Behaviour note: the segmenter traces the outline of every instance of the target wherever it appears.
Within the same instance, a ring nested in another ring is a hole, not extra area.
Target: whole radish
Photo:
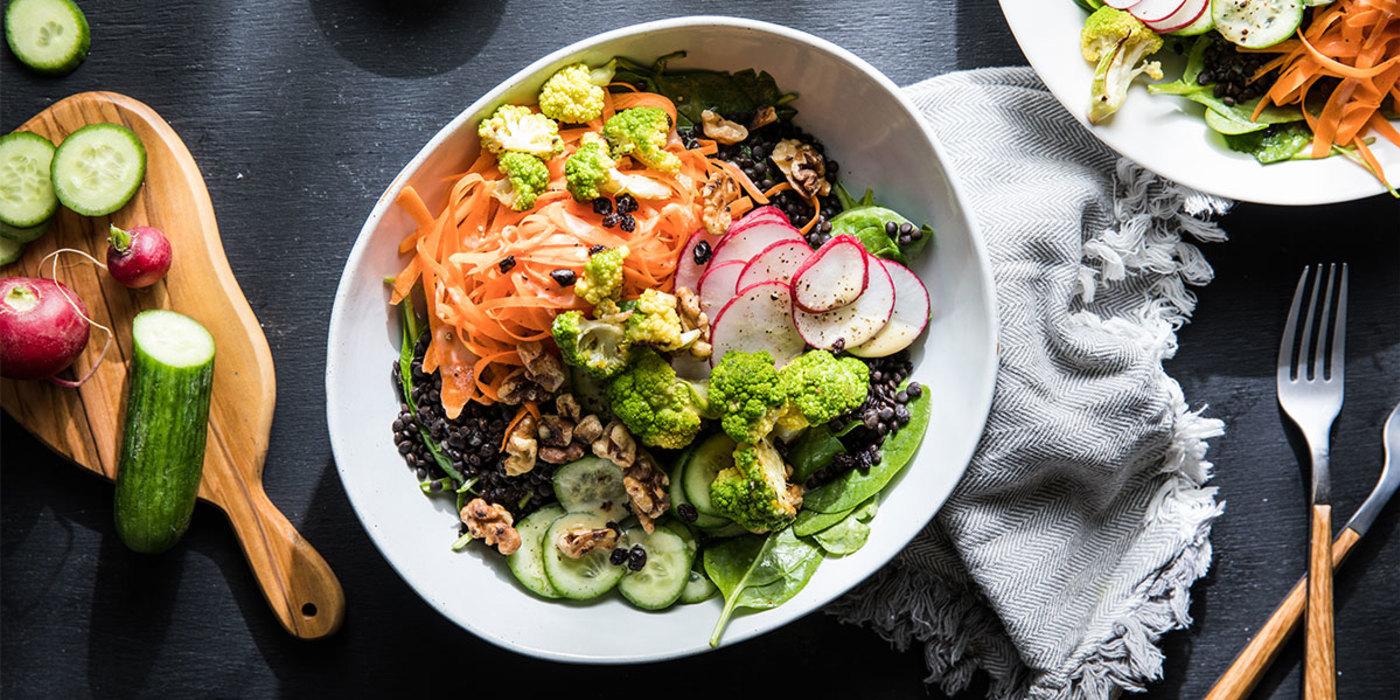
[[[172,262],[172,251],[169,241],[158,229],[147,226],[138,226],[124,230],[112,224],[110,228],[109,245],[106,256],[109,273],[121,284],[130,288],[142,288],[151,286],[162,279],[168,271]]]
[[[86,309],[81,299],[66,286],[52,280],[36,278],[10,277],[0,280],[0,376],[15,379],[41,379],[49,377],[69,366],[86,346],[90,332]]]

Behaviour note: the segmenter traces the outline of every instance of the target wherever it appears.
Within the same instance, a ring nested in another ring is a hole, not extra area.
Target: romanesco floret
[[[664,199],[671,196],[671,189],[663,182],[639,173],[618,171],[615,160],[609,155],[606,142],[595,133],[589,132],[583,136],[580,147],[565,161],[565,175],[568,189],[577,201],[586,202],[606,194],[615,195],[625,193],[639,199]]]
[[[741,443],[756,443],[768,435],[784,411],[786,397],[781,387],[779,372],[775,369],[773,357],[767,351],[749,352],[733,350],[724,354],[710,374],[709,394],[712,410],[719,415],[722,429],[735,441]]]
[[[557,314],[552,325],[552,334],[561,352],[561,357],[566,364],[581,368],[589,374],[600,379],[610,378],[622,370],[627,364],[630,345],[621,326],[604,321],[587,319],[580,311],[573,310]]]
[[[861,405],[867,397],[870,379],[870,370],[867,364],[854,357],[837,358],[826,350],[812,350],[795,358],[779,372],[780,389],[792,408],[783,419],[787,423],[790,415],[803,425],[819,425]]]
[[[669,363],[653,350],[643,348],[633,351],[633,362],[608,382],[606,394],[612,412],[645,445],[673,449],[681,448],[693,441],[701,426],[701,420],[707,409],[706,395],[702,386],[679,378]]]
[[[498,167],[506,177],[498,182],[492,195],[516,211],[525,211],[533,206],[539,194],[545,190],[549,181],[548,166],[537,157],[521,152],[508,151],[498,154]]]
[[[677,298],[670,294],[656,290],[644,290],[636,302],[636,306],[626,323],[627,339],[635,344],[655,346],[664,350],[673,350],[683,347],[685,339],[677,307]]]
[[[611,146],[614,158],[628,154],[652,170],[672,174],[678,172],[681,164],[678,156],[665,150],[671,124],[667,113],[659,107],[637,107],[618,112],[604,124],[603,135]]]
[[[580,298],[595,305],[609,299],[616,299],[620,293],[623,281],[623,264],[630,251],[625,245],[617,248],[604,250],[591,255],[583,268],[583,275],[576,281],[575,294]]]
[[[597,119],[602,113],[605,97],[604,87],[611,81],[615,72],[615,60],[597,69],[591,69],[585,64],[579,63],[564,67],[549,78],[541,88],[538,101],[541,111],[546,115],[561,122],[577,124]]]
[[[767,439],[754,444],[741,444],[734,453],[734,465],[719,472],[711,485],[710,495],[713,508],[751,532],[760,533],[782,528],[794,519],[802,500],[802,487],[786,482],[790,470],[772,444]]]
[[[508,151],[524,153],[547,159],[563,152],[564,144],[558,133],[558,123],[543,114],[533,113],[527,107],[515,105],[502,105],[491,116],[480,123],[478,131],[482,144],[493,153]]]
[[[1143,72],[1155,79],[1163,78],[1160,62],[1142,60],[1161,49],[1163,42],[1162,38],[1140,21],[1127,12],[1104,6],[1088,17],[1081,33],[1081,50],[1085,60],[1097,63],[1091,87],[1092,103],[1087,116],[1092,123],[1101,122],[1120,108],[1134,79]]]

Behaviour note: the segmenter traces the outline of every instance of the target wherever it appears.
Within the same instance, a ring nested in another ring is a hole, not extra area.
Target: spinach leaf
[[[650,90],[669,97],[676,104],[678,127],[689,127],[701,123],[701,112],[708,108],[729,116],[748,114],[763,106],[779,107],[796,98],[794,94],[782,92],[770,74],[747,69],[733,73],[704,70],[667,70],[668,62],[685,57],[685,52],[681,51],[658,58],[649,68],[629,59],[619,58],[615,78],[621,82],[641,83]],[[780,118],[789,119],[796,111],[789,109],[780,110]]]
[[[803,537],[809,536],[833,526],[853,513],[855,509],[849,509],[832,513],[824,513],[808,509],[804,507],[799,513],[793,524],[793,529],[796,535]]]
[[[803,509],[832,514],[852,509],[879,493],[910,460],[915,453],[927,428],[931,410],[930,392],[926,389],[918,399],[911,400],[907,405],[911,413],[910,422],[897,433],[886,439],[881,449],[882,461],[865,471],[853,469],[830,483],[806,493],[803,500]],[[900,387],[907,386],[907,380]]]
[[[738,608],[769,609],[781,605],[803,589],[824,557],[822,549],[796,536],[790,527],[765,536],[749,535],[729,539],[711,545],[704,552],[704,569],[725,597],[725,606],[710,640],[711,647],[717,646],[732,615]]]
[[[426,330],[421,328],[419,320],[413,308],[413,302],[408,297],[399,303],[402,318],[403,338],[399,362],[401,386],[404,399],[417,426],[421,437],[438,466],[453,480],[454,485],[460,485],[465,482],[462,473],[456,469],[418,419],[418,410],[412,395],[412,362],[417,341]]]
[[[917,255],[933,237],[933,229],[927,225],[920,227],[922,235],[918,240],[902,246],[886,232],[886,224],[893,223],[898,227],[913,223],[897,212],[885,207],[874,204],[870,191],[859,201],[851,200],[849,194],[838,188],[837,197],[843,202],[844,210],[830,220],[832,227],[831,235],[850,235],[858,238],[869,254],[906,264],[909,258]]]
[[[816,472],[832,463],[836,455],[846,452],[845,447],[825,423],[808,429],[795,441],[788,453],[788,463],[795,469],[790,480],[794,483],[802,484]]]
[[[879,505],[879,500],[877,495],[867,501],[854,512],[854,517],[861,522],[868,522],[874,518],[878,511]]]
[[[1304,123],[1289,123],[1272,126],[1262,131],[1235,135],[1224,135],[1225,142],[1232,150],[1250,154],[1263,165],[1291,159],[1295,157],[1312,143],[1313,135]]]
[[[870,526],[860,520],[854,512],[834,525],[813,535],[813,538],[821,548],[831,555],[842,556],[852,554],[864,546],[870,533]]]

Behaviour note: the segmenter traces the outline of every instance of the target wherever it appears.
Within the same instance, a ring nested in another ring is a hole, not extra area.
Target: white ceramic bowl
[[[798,123],[820,137],[842,165],[842,178],[858,191],[872,186],[884,203],[934,226],[938,236],[915,266],[932,291],[933,317],[926,343],[915,352],[915,377],[928,387],[934,404],[931,426],[918,455],[887,494],[867,545],[852,557],[826,561],[799,596],[775,610],[736,616],[723,638],[726,645],[749,638],[809,613],[865,578],[899,551],[932,517],[963,473],[979,439],[991,399],[995,368],[995,308],[991,279],[982,244],[959,200],[957,183],[944,169],[937,143],[890,80],[850,52],[804,33],[756,21],[714,17],[690,17],[643,24],[599,35],[542,58],[475,102],[444,127],[394,179],[365,223],[341,278],[330,323],[326,377],[329,431],[339,472],[356,513],[385,558],[428,603],[472,633],[508,649],[552,660],[599,663],[657,660],[705,651],[721,606],[717,599],[653,614],[637,610],[614,595],[587,603],[545,602],[517,585],[500,557],[477,546],[456,554],[448,548],[456,536],[456,516],[448,499],[426,499],[396,452],[389,427],[398,409],[389,371],[399,351],[398,326],[382,279],[404,265],[395,249],[413,223],[392,201],[404,183],[413,183],[434,207],[443,200],[442,176],[464,169],[477,153],[476,121],[502,102],[531,99],[544,79],[563,65],[577,60],[599,63],[617,54],[646,60],[683,48],[690,56],[674,65],[733,70],[754,67],[771,72],[782,89],[800,92]]]
[[[1198,190],[1248,202],[1283,205],[1313,205],[1348,201],[1379,194],[1385,189],[1367,170],[1342,157],[1261,165],[1250,155],[1232,151],[1203,122],[1203,107],[1180,97],[1149,94],[1144,86],[1148,79],[1142,78],[1132,87],[1122,108],[1106,123],[1090,126],[1087,117],[1093,68],[1081,55],[1079,36],[1087,13],[1068,0],[1000,0],[1002,10],[1023,52],[1046,86],[1074,117],[1107,145],[1152,172]],[[1381,137],[1372,148],[1392,182],[1400,182],[1400,149]],[[1160,57],[1171,57],[1165,48]]]

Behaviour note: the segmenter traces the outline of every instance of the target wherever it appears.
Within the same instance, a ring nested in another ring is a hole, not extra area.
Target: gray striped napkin
[[[932,681],[951,694],[965,688],[978,667],[991,674],[991,698],[1103,698],[1142,688],[1161,673],[1160,635],[1188,624],[1189,588],[1209,567],[1211,522],[1223,511],[1210,486],[1205,439],[1223,434],[1223,423],[1189,410],[1177,382],[1164,372],[1161,361],[1175,354],[1175,330],[1187,321],[1196,301],[1187,286],[1208,283],[1213,272],[1191,240],[1220,241],[1226,237],[1209,219],[1226,211],[1231,203],[1165,181],[1116,156],[1077,123],[1047,91],[1029,68],[975,70],[932,78],[904,90],[940,137],[987,242],[999,297],[1001,357],[993,408],[978,451],[963,481],[932,524],[889,565],[828,609],[845,621],[869,626],[900,648],[923,643]]]

